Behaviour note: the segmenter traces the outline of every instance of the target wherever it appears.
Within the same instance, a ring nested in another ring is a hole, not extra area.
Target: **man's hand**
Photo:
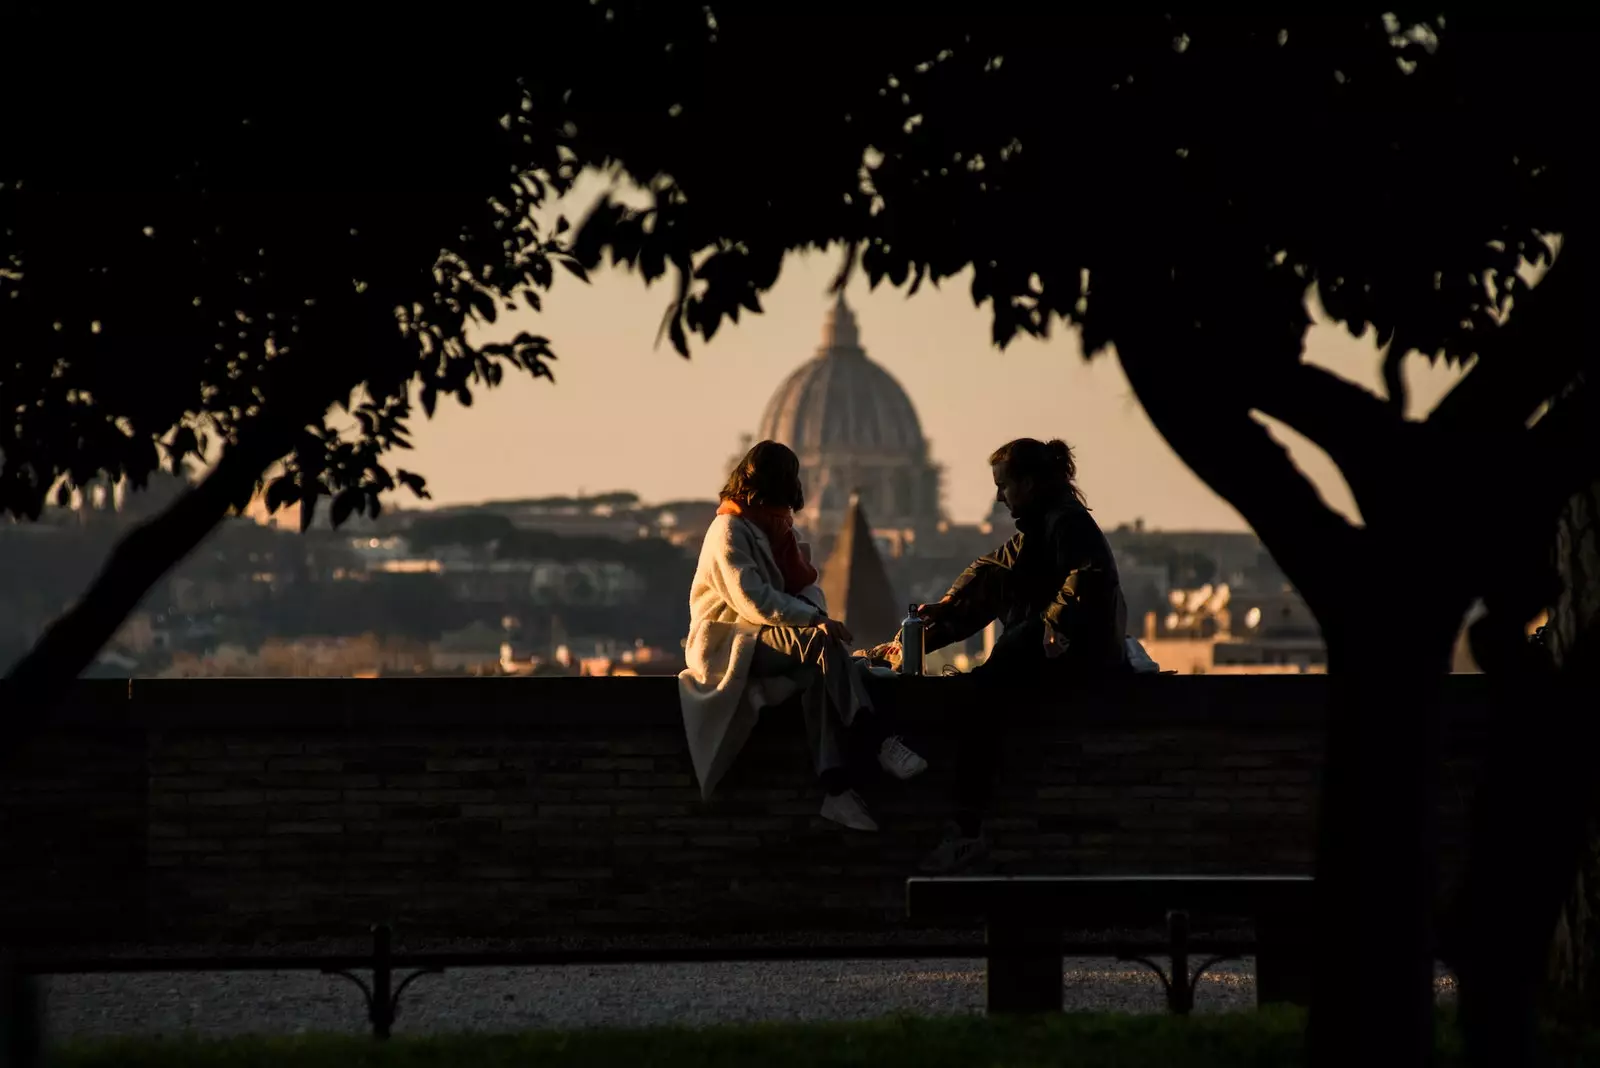
[[[818,629],[827,637],[838,642],[847,648],[853,647],[853,636],[842,622],[828,617],[823,617],[817,624]]]
[[[941,622],[946,618],[951,610],[952,598],[948,595],[939,601],[933,603],[918,605],[915,612],[926,624],[933,624]]]
[[[1068,648],[1069,640],[1045,620],[1043,636],[1043,650],[1046,657],[1050,659],[1055,659],[1064,653]]]

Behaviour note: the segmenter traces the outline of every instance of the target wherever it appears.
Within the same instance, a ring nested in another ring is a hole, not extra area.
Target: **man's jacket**
[[[1123,663],[1127,610],[1113,553],[1104,535],[1086,508],[1067,495],[1037,515],[1018,520],[1018,533],[998,549],[971,564],[949,589],[950,606],[943,620],[927,628],[925,649],[931,650],[971,637],[997,618],[1007,630],[1041,618],[1068,639],[1068,660],[1082,667],[1115,667]]]

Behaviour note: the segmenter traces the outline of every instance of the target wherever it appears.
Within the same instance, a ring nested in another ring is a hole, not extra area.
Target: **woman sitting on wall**
[[[690,593],[691,624],[686,646],[686,669],[679,675],[681,703],[692,761],[706,799],[739,754],[764,707],[779,705],[798,693],[812,758],[825,793],[820,815],[849,828],[873,832],[878,828],[856,790],[846,760],[846,730],[877,749],[879,765],[899,779],[908,779],[926,769],[926,762],[885,729],[873,710],[863,684],[864,661],[849,654],[853,637],[842,622],[829,617],[808,547],[793,530],[794,512],[804,506],[798,457],[780,442],[764,441],[755,445],[734,469],[721,493],[718,513],[706,534]]]

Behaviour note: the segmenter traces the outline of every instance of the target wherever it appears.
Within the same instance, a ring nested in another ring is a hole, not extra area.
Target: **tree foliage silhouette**
[[[429,415],[441,395],[470,405],[474,390],[499,385],[507,371],[550,377],[553,354],[546,337],[486,328],[519,302],[537,308],[558,264],[584,275],[532,213],[577,173],[560,146],[564,67],[553,58],[536,85],[507,64],[465,64],[437,78],[404,50],[322,13],[310,24],[284,9],[246,41],[231,40],[148,13],[69,27],[70,11],[31,12],[17,23],[39,47],[1,73],[0,143],[0,346],[8,355],[0,371],[0,508],[26,518],[99,476],[141,487],[153,472],[203,459],[210,473],[167,511],[129,533],[85,595],[10,672],[9,683],[27,700],[47,702],[87,665],[148,588],[227,514],[263,491],[269,509],[298,504],[303,526],[324,506],[336,525],[352,515],[377,514],[380,494],[400,486],[426,496],[422,475],[387,464],[385,451],[405,448],[414,392]],[[548,13],[550,31],[603,26],[603,12],[570,3]]]
[[[1481,597],[1491,610],[1474,635],[1498,677],[1526,678],[1519,628],[1560,586],[1546,550],[1561,509],[1595,476],[1593,427],[1576,404],[1542,405],[1584,374],[1591,172],[1558,108],[1508,90],[1508,78],[1539,71],[1543,100],[1577,99],[1579,34],[1532,34],[1456,13],[1273,17],[1045,18],[1008,6],[909,20],[865,7],[846,21],[658,1],[546,5],[536,28],[561,49],[498,48],[430,71],[399,45],[278,18],[291,35],[258,45],[280,64],[269,78],[231,49],[189,49],[172,64],[127,48],[127,27],[31,24],[39,41],[71,40],[74,52],[7,67],[0,124],[4,276],[0,278],[0,400],[16,418],[0,429],[0,505],[33,515],[62,479],[79,486],[99,471],[137,482],[161,463],[222,447],[203,485],[126,541],[88,594],[13,673],[39,694],[73,676],[152,582],[286,456],[285,473],[265,487],[269,504],[330,502],[335,519],[373,508],[384,489],[421,480],[382,463],[382,450],[403,445],[413,383],[424,401],[497,383],[507,367],[548,374],[545,338],[475,343],[468,324],[549,286],[555,262],[583,271],[608,259],[679,284],[662,331],[679,351],[761,304],[791,250],[843,247],[848,268],[910,291],[966,275],[999,343],[1069,324],[1090,356],[1113,348],[1143,406],[1175,451],[1251,523],[1322,623],[1334,682],[1318,862],[1325,950],[1312,1031],[1319,1063],[1342,1063],[1382,1042],[1398,1062],[1422,1063],[1431,1047],[1430,830],[1439,682],[1465,609]],[[580,231],[571,258],[528,214],[585,164],[611,165],[653,191],[648,210],[603,203]],[[1388,396],[1376,396],[1301,360],[1311,286],[1334,318],[1382,339]],[[1328,509],[1262,424],[1263,414],[1305,433],[1341,467],[1365,521],[1355,526]],[[1412,355],[1472,364],[1460,384],[1424,422],[1407,418],[1402,361]],[[1369,625],[1375,595],[1404,606],[1401,637]],[[1550,263],[1560,233],[1559,261],[1533,289],[1517,272]],[[341,403],[355,428],[340,434],[325,415]]]
[[[1584,190],[1592,174],[1552,102],[1576,97],[1579,47],[1571,36],[1475,22],[1464,14],[1021,19],[1003,4],[979,17],[796,26],[752,13],[681,11],[659,4],[622,18],[617,60],[671,90],[670,98],[613,96],[602,132],[614,142],[579,142],[583,158],[610,158],[654,196],[645,210],[603,203],[583,225],[574,248],[585,264],[628,263],[650,279],[675,270],[679,290],[663,328],[678,351],[760,304],[788,251],[843,246],[847,267],[910,291],[970,272],[973,299],[992,313],[997,344],[1069,323],[1090,355],[1113,348],[1147,413],[1180,457],[1249,521],[1316,614],[1328,644],[1332,694],[1318,859],[1323,955],[1311,1036],[1318,1063],[1341,1064],[1378,1043],[1406,1063],[1423,1063],[1431,1050],[1433,828],[1440,681],[1465,612],[1480,597],[1490,610],[1474,639],[1516,662],[1525,624],[1558,590],[1545,550],[1564,502],[1597,473],[1593,424],[1548,400],[1583,374],[1594,354],[1580,339],[1592,268]],[[1380,338],[1388,396],[1375,395],[1302,360],[1311,287],[1334,319]],[[1364,521],[1354,525],[1327,507],[1259,418],[1279,419],[1325,449],[1350,484]],[[1471,366],[1460,383],[1424,421],[1408,417],[1403,368],[1410,356]],[[1510,71],[1539,71],[1540,103],[1506,90]],[[1374,601],[1399,614],[1399,633],[1372,625]],[[826,55],[826,78],[789,77]],[[1559,262],[1532,288],[1522,274],[1551,265],[1561,235]]]

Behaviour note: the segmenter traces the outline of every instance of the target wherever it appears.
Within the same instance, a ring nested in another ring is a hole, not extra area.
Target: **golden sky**
[[[647,289],[637,275],[599,271],[587,285],[561,271],[541,313],[522,312],[493,327],[495,335],[524,329],[550,337],[559,356],[555,383],[510,376],[499,389],[478,392],[470,409],[445,398],[430,422],[417,413],[413,453],[390,456],[396,464],[426,475],[436,504],[626,489],[649,501],[714,497],[742,434],[754,432],[769,395],[818,346],[838,255],[792,257],[760,314],[723,327],[710,344],[692,337],[692,360],[685,361],[655,335],[673,292],[670,279]],[[1082,486],[1103,527],[1141,518],[1162,529],[1245,530],[1243,520],[1178,461],[1143,413],[1112,355],[1085,362],[1075,333],[1060,327],[1048,342],[1019,338],[1002,353],[990,341],[988,311],[974,308],[965,278],[911,297],[886,285],[873,293],[859,275],[845,295],[858,316],[865,351],[899,379],[919,413],[934,460],[946,465],[946,507],[951,519],[969,523],[987,514],[993,491],[985,456],[1000,443],[1015,436],[1063,437],[1077,448]],[[1320,323],[1311,331],[1307,358],[1380,393],[1379,354],[1370,339],[1353,339],[1339,327]],[[1347,490],[1325,455],[1290,433],[1281,436],[1332,506],[1354,515]],[[1458,374],[1412,357],[1408,367],[1414,417],[1430,410]],[[583,184],[564,207],[575,223],[602,186],[598,178]],[[407,493],[394,497],[401,507],[417,506]]]

